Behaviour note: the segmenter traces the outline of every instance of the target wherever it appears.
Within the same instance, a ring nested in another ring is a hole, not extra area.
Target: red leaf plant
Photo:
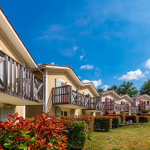
[[[69,132],[65,129],[68,127],[63,124],[68,121],[64,119],[62,121],[61,117],[53,117],[49,115],[50,114],[43,111],[43,115],[25,119],[22,117],[18,117],[18,115],[16,112],[14,115],[8,114],[6,114],[12,118],[5,120],[7,121],[0,122],[0,150],[5,149],[24,149],[33,150],[38,149],[42,150],[51,149],[56,149],[65,150],[67,147],[66,142],[67,144],[67,137],[64,133],[64,132],[68,133]]]

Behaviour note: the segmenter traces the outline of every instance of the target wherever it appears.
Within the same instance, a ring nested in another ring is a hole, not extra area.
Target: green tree
[[[103,92],[104,90],[100,88],[101,89],[96,90],[99,92]]]
[[[148,79],[141,87],[140,91],[140,95],[145,94],[146,94],[150,95],[150,79]]]
[[[138,89],[137,91],[136,87],[133,86],[133,82],[128,82],[130,81],[126,82],[122,82],[124,83],[122,84],[118,87],[115,85],[110,88],[107,89],[109,90],[113,90],[119,94],[120,95],[127,94],[131,97],[139,95],[138,94]]]

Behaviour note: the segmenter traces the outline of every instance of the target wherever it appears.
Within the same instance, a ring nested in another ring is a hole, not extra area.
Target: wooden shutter
[[[106,109],[109,109],[110,105],[109,100],[110,99],[106,97]]]
[[[10,109],[1,108],[0,111],[0,121],[7,121],[5,120],[11,118],[7,115],[5,114],[8,113],[9,113],[13,115],[13,111],[14,110]]]
[[[121,101],[122,106],[124,103],[124,101]]]
[[[59,87],[63,85],[62,84],[60,80],[56,79],[55,80],[55,87]]]
[[[93,116],[93,112],[92,113],[91,111],[90,116]]]
[[[75,112],[75,110],[71,110],[70,112],[70,116],[74,116]]]
[[[61,116],[61,109],[57,108],[55,110],[55,116]]]

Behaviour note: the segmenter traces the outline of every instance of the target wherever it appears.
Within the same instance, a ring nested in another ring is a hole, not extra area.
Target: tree
[[[121,84],[119,88],[120,88],[121,95],[122,94],[127,94],[131,97],[137,96],[139,92],[136,88],[137,87],[133,87],[133,82],[128,82],[130,81],[126,82],[123,82],[123,84]]]
[[[135,88],[137,87],[133,87],[133,82],[128,82],[130,81],[126,82],[122,82],[124,83],[122,84],[118,87],[115,85],[110,88],[107,89],[109,90],[113,90],[119,94],[119,95],[128,94],[130,97],[137,96],[138,92],[139,91]]]
[[[150,95],[150,79],[148,79],[143,85],[142,87],[141,85],[140,94],[140,95],[145,94],[146,94]]]
[[[105,90],[101,89],[96,90],[99,92],[103,92]]]

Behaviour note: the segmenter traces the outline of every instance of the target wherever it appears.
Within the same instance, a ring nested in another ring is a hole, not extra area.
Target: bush
[[[139,123],[146,123],[150,122],[150,117],[148,116],[139,116]]]
[[[136,115],[126,115],[125,121],[126,120],[127,121],[132,120],[134,124],[135,123],[139,123],[139,117]]]
[[[71,121],[66,124],[69,126],[67,129],[69,132],[68,136],[67,134],[68,138],[67,144],[68,148],[68,149],[72,150],[73,149],[83,149],[84,145],[85,145],[88,134],[88,127],[86,123],[83,123],[83,121]]]
[[[70,116],[68,117],[62,116],[63,119],[73,121],[81,121],[87,124],[88,128],[87,135],[88,133],[87,138],[89,141],[91,138],[94,126],[94,117],[90,116],[78,116],[80,117],[74,116]]]
[[[127,115],[123,114],[110,114],[107,116],[119,116],[121,119],[121,124],[125,124],[125,116]]]
[[[18,116],[17,112],[15,115],[8,114],[11,118],[6,121],[0,122],[0,146],[4,149],[31,149],[38,149],[42,150],[51,149],[66,149],[67,147],[67,136],[63,134],[69,132],[65,129],[68,128],[63,124],[68,121],[64,120],[60,119],[62,118],[53,117],[43,111],[44,114],[42,116],[38,116],[31,119],[26,119],[26,120],[22,117],[18,117]]]
[[[112,117],[102,116],[97,116],[96,118],[95,116],[94,125],[94,130],[97,131],[95,130],[109,131],[112,127]]]
[[[112,127],[114,128],[118,128],[120,126],[121,122],[121,117],[119,116],[115,116],[113,117],[112,118]]]

